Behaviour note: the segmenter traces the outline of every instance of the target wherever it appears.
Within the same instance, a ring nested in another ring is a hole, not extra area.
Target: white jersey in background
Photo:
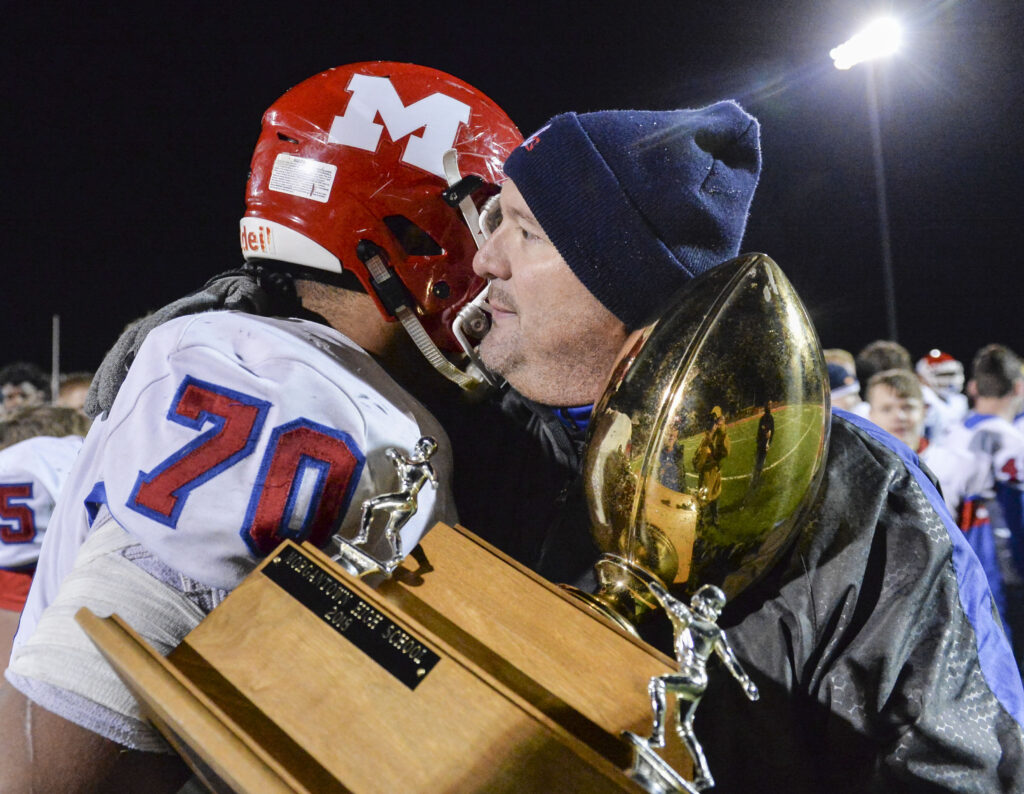
[[[107,417],[95,421],[53,519],[17,636],[8,679],[39,704],[113,740],[144,750],[156,747],[126,690],[109,699],[105,691],[120,686],[74,625],[73,614],[82,604],[103,615],[115,610],[155,646],[168,652],[218,600],[180,596],[201,586],[218,591],[230,590],[285,538],[325,545],[335,532],[355,535],[364,498],[396,489],[396,470],[386,454],[390,446],[408,454],[422,435],[435,437],[439,448],[431,460],[439,485],[420,490],[418,511],[401,530],[402,548],[411,552],[421,535],[438,521],[456,521],[450,489],[452,465],[448,439],[435,419],[364,351],[332,328],[303,320],[264,318],[237,312],[207,312],[170,321],[152,331],[140,349]],[[64,665],[44,646],[72,633]],[[154,596],[149,590],[157,579],[174,591]],[[80,658],[92,659],[75,670],[64,669]],[[138,578],[139,567],[155,575]]]
[[[946,503],[986,572],[993,595],[1006,627],[1008,614],[993,524],[994,514],[1010,533],[1010,546],[1021,565],[1020,547],[1024,538],[1024,435],[1001,417],[971,413],[966,419],[950,428],[940,441],[927,447],[920,457],[938,478]]]
[[[965,395],[958,393],[948,394],[944,396],[923,382],[921,386],[923,400],[926,406],[926,410],[924,422],[924,437],[931,443],[940,442],[947,432],[961,423],[967,415],[969,410],[968,401]]]
[[[973,498],[993,498],[997,484],[1024,490],[1024,435],[1004,419],[992,415],[971,414],[967,418],[951,427],[940,441],[929,446],[922,454],[922,458],[941,483],[944,498],[954,516],[963,522],[960,512],[964,501]]]
[[[12,445],[0,451],[0,573],[30,576],[35,567],[43,540],[56,502],[83,442],[80,436],[53,437],[37,436]],[[0,607],[20,611],[28,585],[16,576],[0,575]]]

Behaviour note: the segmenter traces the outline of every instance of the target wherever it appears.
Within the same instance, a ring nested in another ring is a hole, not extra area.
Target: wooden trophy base
[[[79,621],[143,705],[148,716],[212,790],[264,792],[529,792],[614,792],[642,790],[622,771],[631,765],[631,751],[621,732],[649,733],[652,715],[646,687],[651,676],[673,671],[672,661],[587,611],[581,604],[464,530],[439,524],[421,542],[421,550],[375,590],[348,574],[314,547],[285,543],[267,559],[164,660],[117,618],[100,619],[83,609]],[[664,756],[678,771],[691,771],[679,750]]]
[[[375,591],[419,623],[439,634],[508,687],[620,767],[627,768],[632,760],[632,746],[621,737],[625,731],[647,736],[652,727],[652,706],[648,691],[650,678],[678,671],[674,660],[603,618],[560,587],[543,578],[462,527],[438,524],[422,538],[417,554],[408,556],[391,580],[383,582]],[[692,760],[678,741],[661,752],[670,765],[688,777],[692,776]]]

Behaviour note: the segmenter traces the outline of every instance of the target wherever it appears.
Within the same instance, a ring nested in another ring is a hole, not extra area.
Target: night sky
[[[2,225],[4,242],[3,361],[31,360],[49,369],[51,315],[62,316],[62,370],[93,369],[126,322],[201,285],[206,277],[240,263],[237,231],[248,164],[263,110],[291,85],[336,64],[376,59],[419,62],[458,75],[497,100],[527,135],[558,111],[696,106],[731,96],[761,120],[764,166],[743,249],[765,251],[781,265],[810,308],[823,344],[855,350],[886,333],[878,218],[864,67],[835,71],[827,54],[882,9],[899,14],[907,30],[903,52],[877,68],[900,342],[916,357],[937,346],[967,361],[982,344],[999,340],[1023,353],[1019,267],[1024,238],[1019,186],[1024,179],[1024,115],[1022,107],[1024,4],[1015,0],[869,3],[846,0],[701,0],[697,2],[563,3],[303,2],[246,4],[220,2],[156,4],[118,2],[4,3],[4,43],[0,50],[4,118]]]

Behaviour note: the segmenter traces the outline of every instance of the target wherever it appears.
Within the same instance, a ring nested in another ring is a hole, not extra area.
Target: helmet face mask
[[[356,252],[360,241],[373,242],[408,293],[409,304],[433,341],[446,350],[458,350],[450,328],[459,310],[485,286],[472,270],[475,242],[459,210],[447,204],[441,194],[448,186],[441,161],[446,150],[455,148],[461,175],[476,174],[486,183],[474,200],[481,204],[503,179],[500,165],[522,138],[514,124],[496,104],[471,86],[443,72],[409,64],[374,62],[339,67],[319,74],[290,89],[266,111],[246,190],[246,213],[242,221],[242,250],[248,260],[269,259],[335,273],[352,271],[386,317],[393,317],[375,291],[372,279]]]

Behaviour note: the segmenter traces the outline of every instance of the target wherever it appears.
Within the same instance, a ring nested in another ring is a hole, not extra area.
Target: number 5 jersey
[[[82,437],[73,435],[64,437],[39,436],[22,441],[0,450],[0,608],[21,612],[32,575],[54,506],[82,444]]]

